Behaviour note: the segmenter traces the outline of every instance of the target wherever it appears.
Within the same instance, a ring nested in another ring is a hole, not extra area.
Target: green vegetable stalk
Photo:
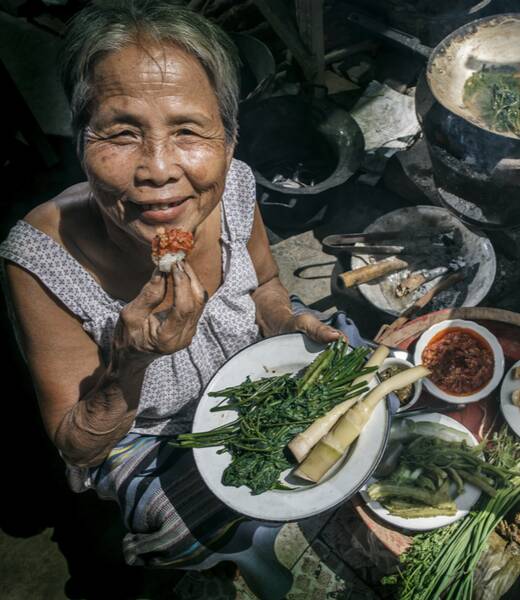
[[[213,410],[235,410],[238,416],[233,422],[206,432],[182,434],[173,442],[176,446],[192,448],[222,446],[221,452],[230,452],[232,460],[222,476],[223,485],[237,486],[246,485],[251,489],[253,494],[259,494],[267,490],[279,488],[279,477],[282,472],[293,465],[291,456],[286,450],[287,444],[314,421],[325,414],[337,404],[367,391],[366,383],[354,384],[355,379],[374,370],[362,367],[370,349],[358,348],[347,354],[348,346],[341,338],[327,347],[301,375],[284,375],[252,381],[248,378],[241,384],[210,395],[224,398]]]
[[[397,585],[394,596],[399,600],[433,600],[441,597],[446,600],[471,600],[473,593],[473,574],[490,536],[499,522],[516,506],[520,505],[520,443],[516,442],[505,428],[496,434],[486,450],[486,456],[491,467],[507,475],[493,497],[482,497],[474,510],[462,520],[447,527],[428,533],[415,536],[412,546],[401,558],[402,568],[399,574],[384,579],[383,583]]]

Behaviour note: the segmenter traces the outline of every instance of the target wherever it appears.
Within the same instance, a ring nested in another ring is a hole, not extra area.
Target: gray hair
[[[130,45],[143,45],[143,43],[173,44],[197,58],[204,67],[216,96],[228,144],[235,140],[237,128],[239,88],[238,77],[239,60],[236,48],[228,36],[217,26],[205,18],[173,1],[163,0],[105,0],[87,6],[74,16],[69,24],[59,57],[59,65],[62,82],[70,104],[72,116],[72,128],[80,158],[83,153],[83,134],[90,120],[90,109],[96,92],[92,83],[92,72],[96,63],[108,53],[118,51]]]

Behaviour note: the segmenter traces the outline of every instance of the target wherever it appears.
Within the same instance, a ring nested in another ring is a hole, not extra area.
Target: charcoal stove
[[[416,91],[416,109],[431,160],[433,177],[438,195],[439,203],[449,209],[465,223],[488,231],[520,229],[520,203],[518,195],[520,169],[520,139],[508,138],[482,129],[455,115],[434,100],[423,74],[419,79]]]

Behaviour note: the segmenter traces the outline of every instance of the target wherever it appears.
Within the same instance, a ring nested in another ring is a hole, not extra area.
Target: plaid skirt
[[[100,498],[114,500],[119,504],[124,522],[128,532],[123,539],[123,550],[126,562],[131,565],[154,567],[189,568],[201,563],[230,540],[236,527],[245,518],[226,507],[211,492],[201,478],[195,464],[192,450],[173,447],[170,443],[171,437],[152,436],[130,433],[120,441],[101,465],[90,470],[91,483]]]

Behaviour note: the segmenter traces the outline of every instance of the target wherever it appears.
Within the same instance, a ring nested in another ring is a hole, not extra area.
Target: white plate
[[[483,388],[472,394],[466,395],[453,395],[446,392],[439,388],[428,377],[424,381],[424,385],[429,392],[435,396],[447,402],[457,404],[463,403],[465,404],[477,401],[487,396],[497,387],[500,382],[504,372],[504,356],[502,348],[496,337],[486,328],[472,321],[468,321],[459,319],[453,319],[440,322],[432,326],[423,333],[417,342],[414,354],[414,362],[417,365],[422,363],[422,352],[435,335],[447,328],[455,327],[469,329],[480,335],[490,345],[494,358],[494,372],[489,382]]]
[[[384,451],[388,437],[390,420],[386,403],[382,401],[378,405],[359,437],[338,467],[319,484],[305,484],[292,491],[278,490],[268,491],[255,496],[246,486],[236,487],[224,486],[221,481],[223,472],[231,461],[229,453],[218,454],[219,447],[194,449],[194,457],[201,476],[214,494],[225,504],[240,513],[255,519],[273,521],[292,521],[318,514],[335,506],[352,496],[369,477],[377,465]],[[272,375],[295,372],[308,365],[323,348],[298,332],[265,339],[241,350],[223,365],[209,383],[200,401],[194,418],[193,432],[206,431],[235,419],[236,411],[209,412],[222,398],[208,397],[208,393],[239,384],[249,375],[253,380]],[[294,478],[289,483],[294,484]]]
[[[458,254],[465,262],[465,267],[468,274],[466,280],[438,294],[430,303],[430,311],[463,306],[477,306],[489,292],[496,274],[496,257],[490,240],[485,236],[474,233],[464,225],[445,208],[424,205],[397,209],[378,218],[364,230],[365,233],[407,230],[416,232],[420,229],[431,232],[450,229],[460,232],[461,240],[461,248]],[[422,294],[432,288],[440,280],[436,279],[425,284],[413,293],[401,298],[395,295],[396,285],[411,273],[410,269],[406,269],[359,286],[359,291],[371,304],[390,315],[397,316],[416,301]],[[404,257],[414,269],[433,268],[441,266],[434,252],[430,254],[422,256],[423,263],[418,263],[416,258],[410,256]],[[351,259],[352,269],[364,266],[385,257],[366,255],[353,255]]]
[[[456,514],[452,516],[440,516],[416,518],[407,519],[393,515],[379,503],[370,499],[366,490],[367,486],[377,481],[375,478],[371,478],[361,490],[361,494],[368,507],[381,519],[395,526],[413,531],[425,531],[446,526],[466,516],[481,495],[481,490],[475,486],[465,482],[465,487],[464,492],[455,499],[457,510]],[[471,432],[457,421],[447,416],[436,413],[413,416],[409,417],[412,421],[426,421],[439,423],[448,427],[454,428],[466,433],[471,437],[472,445],[478,445],[477,441]]]
[[[500,404],[502,413],[507,423],[517,436],[520,437],[520,407],[513,405],[511,399],[512,390],[520,389],[520,379],[513,379],[512,372],[514,368],[520,366],[520,361],[517,361],[509,370],[506,374],[502,383],[500,394]]]

